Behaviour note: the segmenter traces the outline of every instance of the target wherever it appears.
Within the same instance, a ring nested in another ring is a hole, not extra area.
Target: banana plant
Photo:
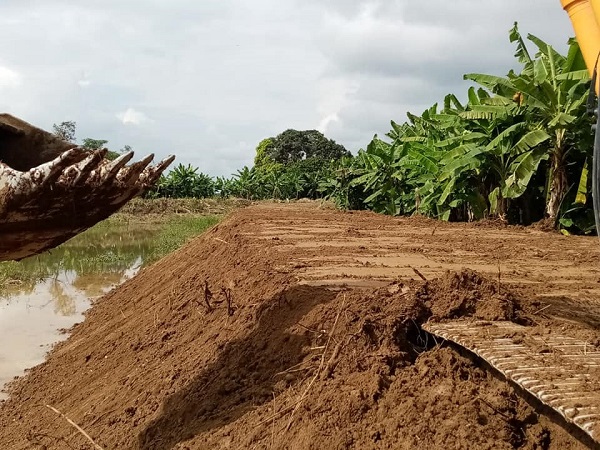
[[[357,187],[353,180],[357,178],[356,169],[358,158],[346,156],[338,160],[333,167],[330,175],[319,183],[319,191],[324,197],[327,200],[333,201],[338,208],[345,209],[365,209],[364,201],[365,196],[361,188]]]
[[[544,131],[539,129],[528,131],[521,135],[527,124],[519,123],[508,128],[501,133],[485,147],[486,165],[495,178],[497,185],[489,194],[491,212],[505,219],[508,208],[508,200],[520,197],[526,190],[533,175],[536,171],[541,161],[546,160],[548,156],[547,149],[541,145],[550,139],[550,135]]]
[[[352,181],[353,186],[360,186],[367,197],[364,200],[365,205],[374,211],[393,215],[397,215],[404,212],[403,203],[403,197],[405,193],[403,182],[404,178],[401,161],[404,149],[402,145],[386,143],[375,136],[367,147],[366,151],[360,150],[357,156],[357,168],[354,172],[359,176]]]
[[[157,196],[180,198],[185,197],[193,197],[200,198],[213,196],[215,192],[215,187],[214,182],[211,177],[200,172],[198,172],[198,168],[187,165],[179,164],[165,176],[161,177],[156,190]]]
[[[570,40],[567,57],[561,55],[551,46],[530,33],[526,38],[537,47],[538,53],[532,58],[515,22],[510,34],[510,40],[517,45],[516,57],[523,66],[519,74],[512,71],[505,77],[471,73],[464,76],[465,79],[474,81],[496,94],[498,98],[505,102],[509,99],[514,100],[514,108],[523,107],[527,109],[530,121],[548,132],[550,136],[547,143],[550,166],[548,181],[549,191],[547,197],[546,213],[551,219],[556,219],[560,205],[568,189],[567,168],[569,153],[573,148],[570,144],[569,136],[581,125],[586,113],[585,106],[588,90],[588,76],[579,46],[575,40]],[[506,104],[499,108],[489,104],[485,109],[492,115],[507,111]]]
[[[254,181],[254,171],[246,166],[242,167],[244,168],[238,170],[236,174],[233,175],[234,185],[233,192],[234,190],[234,195],[242,198],[249,199],[253,199]]]

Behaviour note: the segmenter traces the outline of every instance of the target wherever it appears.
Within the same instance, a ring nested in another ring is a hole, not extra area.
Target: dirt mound
[[[547,217],[540,220],[536,222],[531,224],[530,227],[537,230],[547,232],[556,232],[556,225],[555,220]]]
[[[459,272],[447,272],[444,276],[426,283],[416,292],[416,296],[431,310],[432,320],[454,319],[462,317],[470,317],[486,320],[514,320],[518,319],[519,303],[514,294],[503,289],[498,281],[493,281],[469,269],[464,269]]]
[[[435,348],[418,325],[429,317],[445,319],[467,315],[505,319],[516,315],[518,305],[509,293],[494,291],[494,282],[467,270],[421,284],[397,281],[380,288],[358,288],[303,282],[294,265],[301,252],[296,249],[293,262],[285,251],[285,242],[257,232],[261,220],[272,220],[276,210],[256,206],[235,215],[179,251],[163,259],[99,301],[67,341],[55,347],[48,360],[13,385],[10,399],[0,406],[0,448],[23,449],[92,448],[83,436],[46,405],[56,408],[78,424],[104,449],[322,449],[505,448],[546,449],[583,448],[561,428],[539,415],[508,386],[450,348]],[[288,216],[286,225],[315,218],[296,211]],[[306,251],[304,263],[318,256]]]

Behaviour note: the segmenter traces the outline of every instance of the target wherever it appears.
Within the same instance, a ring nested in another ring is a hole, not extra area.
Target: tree
[[[309,158],[317,158],[330,161],[339,159],[350,154],[343,146],[330,139],[326,138],[323,134],[316,130],[297,131],[299,130],[288,129],[274,138],[272,138],[272,144],[265,147],[265,153],[273,160],[278,163],[284,164]]]
[[[272,138],[266,138],[261,141],[256,148],[256,154],[254,160],[254,165],[256,168],[260,168],[272,165],[274,161],[269,154],[273,145],[274,139]]]
[[[58,125],[53,123],[53,132],[56,136],[65,141],[75,143],[76,141],[75,137],[76,127],[76,121],[63,121]]]
[[[106,148],[107,140],[87,138],[83,139],[82,149],[83,148],[91,151]],[[123,153],[131,151],[131,146],[127,145],[119,152],[108,150],[105,157],[109,160],[113,161],[117,158]]]
[[[104,148],[108,141],[106,140],[88,138],[84,138],[83,141],[82,146],[84,149],[93,150],[98,150]]]

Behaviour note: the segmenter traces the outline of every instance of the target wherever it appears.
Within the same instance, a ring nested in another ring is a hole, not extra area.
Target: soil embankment
[[[488,320],[509,319],[585,337],[593,346],[600,342],[596,329],[600,321],[600,272],[597,238],[568,237],[527,229],[440,223],[422,219],[394,219],[369,213],[341,213],[311,204],[259,205],[239,211],[214,229],[150,267],[96,303],[68,340],[56,346],[46,362],[12,385],[11,399],[0,406],[0,449],[85,449],[94,447],[64,419],[45,405],[56,408],[78,424],[103,449],[359,449],[470,448],[577,449],[586,447],[516,394],[513,388],[471,360],[444,346],[434,346],[418,327],[424,320],[472,316]]]

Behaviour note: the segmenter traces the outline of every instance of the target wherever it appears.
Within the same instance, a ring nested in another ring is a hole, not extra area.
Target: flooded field
[[[192,216],[182,218],[141,221],[118,218],[103,222],[52,251],[18,262],[0,263],[0,340],[3,344],[0,348],[0,388],[28,368],[41,363],[52,344],[67,336],[65,330],[83,319],[83,313],[96,299],[133,276],[143,267],[178,246],[192,235],[197,234],[218,221],[215,216]],[[6,396],[0,392],[0,399]]]

